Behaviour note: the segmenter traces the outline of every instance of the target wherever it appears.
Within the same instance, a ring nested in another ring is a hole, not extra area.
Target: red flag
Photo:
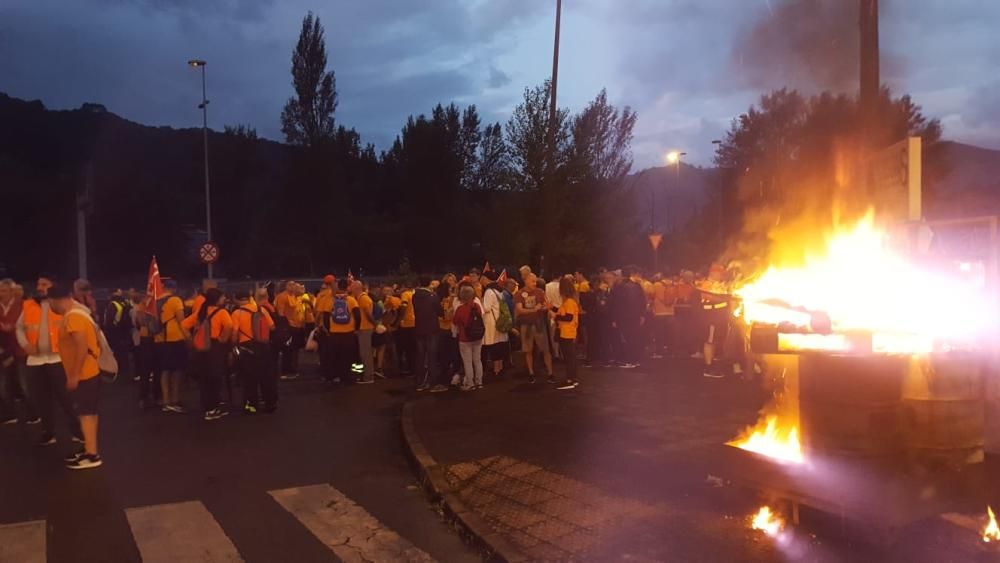
[[[146,306],[147,312],[155,313],[155,303],[165,292],[161,279],[160,273],[155,256],[153,255],[149,268],[146,292],[147,296]]]
[[[498,286],[503,286],[505,283],[508,277],[506,268],[504,269],[498,277],[497,282]]]
[[[486,272],[492,271],[491,265],[490,265],[489,261],[486,261],[482,271],[485,273]]]

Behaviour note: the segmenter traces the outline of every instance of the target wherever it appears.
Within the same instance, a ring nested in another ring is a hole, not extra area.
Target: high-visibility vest
[[[24,301],[22,312],[25,336],[28,342],[33,346],[38,347],[42,318],[42,305],[33,299],[29,299]],[[47,328],[49,335],[51,350],[54,354],[58,352],[58,339],[59,327],[63,317],[54,313],[50,308],[48,312],[48,324]]]

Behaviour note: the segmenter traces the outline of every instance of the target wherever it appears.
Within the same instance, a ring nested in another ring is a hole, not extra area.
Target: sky
[[[184,63],[193,57],[207,60],[210,128],[247,123],[265,137],[281,141],[279,115],[291,92],[290,60],[304,14],[312,10],[325,26],[329,65],[335,72],[340,102],[335,118],[381,150],[388,148],[409,115],[428,113],[438,103],[476,104],[484,120],[505,122],[526,88],[540,83],[551,75],[555,0],[1,0],[0,5],[0,91],[19,98],[42,100],[51,109],[72,109],[93,101],[128,119],[147,125],[200,126],[200,75]],[[604,87],[613,105],[632,107],[639,115],[633,147],[636,168],[661,164],[664,152],[681,149],[691,164],[710,165],[714,140],[722,137],[734,117],[745,111],[763,92],[787,85],[810,93],[824,89],[856,91],[856,17],[851,0],[564,0],[558,103],[578,113]],[[1000,149],[1000,35],[994,31],[1000,19],[1000,0],[881,0],[882,81],[898,92],[909,92],[928,115],[941,119],[948,139]]]

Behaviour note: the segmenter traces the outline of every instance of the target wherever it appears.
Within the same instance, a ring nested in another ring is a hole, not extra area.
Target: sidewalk
[[[540,382],[530,386],[524,379],[504,380],[473,394],[451,393],[417,398],[404,407],[403,430],[420,472],[452,517],[495,558],[503,560],[774,561],[793,558],[811,561],[877,560],[935,561],[960,560],[983,555],[970,533],[935,521],[907,530],[890,553],[831,533],[840,526],[817,517],[813,526],[792,529],[781,545],[748,526],[748,517],[763,504],[756,493],[725,485],[711,476],[718,466],[720,446],[753,421],[767,397],[753,384],[732,379],[710,380],[703,378],[696,362],[676,360],[652,363],[639,370],[584,370],[577,391],[558,391]]]

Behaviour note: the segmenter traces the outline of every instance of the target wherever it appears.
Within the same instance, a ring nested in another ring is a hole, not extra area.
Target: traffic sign
[[[648,237],[653,250],[656,251],[660,245],[662,241],[663,235],[660,233],[649,233]]]
[[[217,262],[219,258],[219,246],[214,242],[210,241],[203,244],[199,249],[199,256],[202,263],[207,264],[213,264]]]

